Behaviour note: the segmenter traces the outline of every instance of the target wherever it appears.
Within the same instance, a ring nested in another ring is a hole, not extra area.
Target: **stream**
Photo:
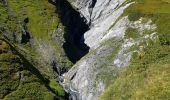
[[[81,100],[79,97],[79,92],[75,89],[70,80],[63,79],[65,78],[62,76],[58,76],[57,79],[58,83],[62,86],[66,93],[70,94],[69,95],[68,99],[71,100]]]

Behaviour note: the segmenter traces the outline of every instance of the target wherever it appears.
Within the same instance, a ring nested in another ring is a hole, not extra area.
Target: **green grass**
[[[170,23],[170,4],[168,0],[136,0],[136,3],[132,4],[125,12],[125,14],[129,15],[129,19],[132,21],[138,20],[141,16],[142,17],[149,19],[152,19],[153,23],[155,23],[157,26],[157,30],[156,30],[159,34],[158,33],[160,39],[163,45],[164,44],[168,44],[170,40],[170,38],[168,38],[170,35],[170,29],[169,31]],[[137,16],[139,17],[136,17]]]
[[[54,90],[56,93],[57,94],[60,96],[64,96],[63,97],[65,96],[65,92],[61,86],[60,87],[59,83],[55,82],[57,81],[53,79],[51,80],[50,81],[49,85],[53,90],[54,88]]]
[[[16,99],[14,100],[25,99],[42,100],[42,99],[46,100],[48,97],[48,100],[53,100],[54,98],[59,99],[63,99],[64,97],[65,92],[64,91],[54,80],[51,81],[49,85],[48,84],[48,80],[44,78],[38,70],[31,64],[17,51],[12,46],[12,45],[2,39],[1,41],[0,39],[0,80],[1,78],[0,85],[0,99],[11,100]],[[54,91],[51,90],[54,89]]]
[[[142,55],[137,56],[132,60],[132,64],[129,66],[119,74],[118,78],[109,86],[103,95],[102,94],[101,100],[114,100],[112,99],[121,100],[144,100],[148,99],[155,100],[161,100],[159,99],[167,100],[169,99],[170,91],[170,78],[169,80],[170,74],[169,76],[170,68],[170,46],[163,46],[158,43],[159,44],[153,43],[155,44],[150,44],[150,46],[144,50],[144,55],[140,56]]]
[[[107,45],[109,49],[109,47],[113,47],[111,49],[111,53],[103,60],[105,61],[104,64],[103,64],[99,67],[101,68],[96,70],[99,71],[97,75],[96,76],[96,80],[95,78],[96,83],[94,85],[96,86],[97,85],[97,81],[101,81],[105,83],[107,87],[111,82],[113,78],[114,80],[115,76],[114,77],[113,73],[117,74],[118,74],[117,71],[118,73],[118,69],[117,68],[112,66],[112,68],[108,67],[112,65],[109,64],[113,63],[113,59],[115,59],[116,55],[117,53],[118,55],[118,52],[121,46],[121,43],[124,41],[120,40],[114,39],[110,39],[101,44],[101,46],[106,46],[107,48]]]
[[[0,99],[14,100],[26,99],[31,100],[51,100],[55,99],[60,100],[64,99],[65,93],[63,89],[54,80],[54,75],[50,66],[46,64],[46,65],[42,64],[44,63],[41,56],[36,52],[35,48],[32,48],[31,43],[23,44],[18,44],[19,40],[15,41],[12,33],[16,33],[17,39],[21,34],[21,27],[24,23],[24,19],[28,17],[29,18],[29,22],[26,26],[28,32],[29,32],[32,37],[37,39],[36,43],[34,40],[34,45],[41,45],[42,41],[46,42],[55,49],[56,55],[59,59],[63,59],[68,64],[64,66],[69,66],[70,64],[67,58],[59,56],[65,53],[60,46],[61,44],[51,39],[52,34],[57,34],[62,36],[62,31],[59,33],[53,33],[55,29],[59,28],[63,30],[63,26],[59,22],[57,12],[55,12],[56,7],[52,5],[46,0],[38,1],[40,0],[9,0],[7,6],[3,5],[1,1],[0,2],[0,35],[2,39],[0,42],[0,80],[1,78],[0,85]],[[3,35],[7,35],[7,38],[11,41],[4,41]],[[58,67],[60,64],[64,62],[59,62]],[[23,77],[21,80],[21,75]]]
[[[169,31],[170,23],[170,5],[169,0],[133,0],[137,3],[132,4],[127,10],[126,8],[125,14],[128,15],[129,15],[129,19],[132,21],[138,20],[141,17],[143,17],[147,19],[152,19],[153,23],[155,23],[157,26],[158,27],[156,31],[159,33],[160,37],[161,38],[165,38],[170,36],[170,29]],[[161,42],[169,42],[170,40],[168,39],[166,39]]]
[[[0,33],[3,33],[3,35],[7,35],[7,37],[10,41],[12,43],[16,45],[16,49],[26,58],[35,65],[35,66],[43,75],[48,77],[53,78],[54,75],[51,68],[50,64],[46,64],[51,62],[45,62],[43,57],[39,50],[39,46],[41,46],[45,44],[49,45],[49,49],[54,49],[55,54],[57,61],[59,67],[64,65],[67,70],[72,64],[65,55],[63,48],[61,47],[63,41],[53,39],[52,36],[54,37],[59,36],[61,39],[63,36],[63,32],[64,28],[60,22],[58,15],[56,11],[56,7],[48,2],[48,0],[16,0],[8,0],[8,4],[6,7],[0,0],[0,13],[1,11],[0,18]],[[21,31],[21,26],[23,26],[25,17],[26,18],[30,19],[26,26],[26,30],[30,33],[31,38],[31,42],[25,44],[21,44],[20,45],[22,32]],[[62,31],[58,32],[53,32],[57,29],[59,29]],[[15,33],[17,37],[14,37],[13,33]],[[60,59],[65,60],[59,62]]]
[[[132,63],[120,73],[116,79],[110,84],[100,98],[102,100],[169,100],[170,96],[170,62],[170,9],[170,1],[168,0],[132,0],[136,2],[137,3],[135,3],[125,10],[124,15],[129,15],[129,20],[131,21],[135,21],[139,19],[140,17],[144,17],[147,21],[147,19],[151,19],[157,26],[156,32],[158,32],[158,39],[154,41],[149,41],[149,46],[139,53],[135,53],[132,60]],[[131,37],[135,38],[139,36],[139,32],[138,32],[134,29],[128,29],[126,32],[126,37]],[[150,34],[151,32],[146,31],[142,34]],[[135,34],[130,34],[130,33],[134,33]]]
[[[33,0],[10,0],[9,2],[9,6],[14,13],[16,13],[16,14],[18,18],[21,23],[19,24],[23,24],[24,19],[28,17],[29,19],[28,26],[27,24],[28,29],[32,36],[34,36],[39,39],[49,39],[49,35],[58,27],[59,23],[58,15],[55,12],[55,6],[54,6],[49,3],[48,4],[48,0],[43,0],[41,1],[37,0],[31,1]]]
[[[140,37],[138,30],[138,29],[133,28],[129,28],[126,30],[125,37],[126,38],[130,39],[129,38],[135,39]]]
[[[41,80],[37,78],[34,74],[32,74],[27,70],[25,70],[25,67],[30,67],[32,66],[23,65],[22,59],[16,53],[16,52],[11,49],[10,45],[4,41],[0,40],[0,77],[1,80],[0,85],[0,96],[1,100],[3,98],[7,99],[11,97],[13,98],[17,98],[19,99],[27,97],[34,98],[41,98],[43,97],[42,93],[38,92],[39,89],[41,92],[45,92],[45,91],[54,96],[45,86]],[[22,81],[21,78],[21,74],[22,72],[24,78]],[[30,95],[35,94],[32,96]],[[28,85],[31,84],[33,85]],[[18,92],[19,91],[21,92]]]
[[[0,22],[3,23],[7,20],[8,15],[6,10],[0,2],[0,13],[1,11],[0,16]],[[2,27],[2,26],[1,25],[1,27]]]

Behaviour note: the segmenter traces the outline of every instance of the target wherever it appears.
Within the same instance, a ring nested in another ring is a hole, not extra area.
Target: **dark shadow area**
[[[24,24],[21,29],[22,34],[21,39],[21,43],[26,43],[30,42],[30,38],[31,38],[30,34],[27,30],[27,26],[26,26],[28,22],[29,24],[29,18],[28,17],[24,19]]]
[[[29,32],[28,32],[23,29],[22,30],[21,43],[28,43],[29,42],[31,37],[30,36]]]
[[[65,42],[63,46],[63,47],[68,58],[74,63],[75,63],[82,57],[88,53],[89,49],[89,47],[84,43],[84,39],[83,36],[85,32],[89,29],[89,27],[86,23],[86,22],[85,18],[81,17],[79,12],[78,12],[74,9],[72,7],[67,0],[55,0],[55,2],[51,0],[48,0],[50,3],[56,6],[56,13],[58,13],[61,21],[64,26],[65,26],[65,30],[64,35]]]
[[[95,4],[96,4],[97,0],[92,0],[92,4],[88,7],[90,8],[94,8]]]

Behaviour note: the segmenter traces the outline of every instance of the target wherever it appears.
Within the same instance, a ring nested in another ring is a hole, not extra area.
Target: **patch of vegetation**
[[[102,65],[102,67],[101,67],[99,72],[96,76],[96,80],[95,78],[96,83],[94,85],[95,87],[98,83],[98,81],[101,81],[105,83],[106,87],[110,85],[112,82],[112,80],[113,82],[115,78],[116,79],[118,72],[118,68],[112,66],[112,70],[109,66],[108,68],[108,65],[104,65],[106,64]]]
[[[61,86],[60,87],[59,83],[55,82],[57,81],[53,79],[51,80],[50,81],[49,85],[53,90],[54,88],[54,90],[56,93],[57,94],[60,96],[64,96],[63,97],[65,96],[65,92]]]
[[[130,38],[135,39],[140,37],[140,35],[138,31],[138,29],[134,28],[128,28],[125,33],[125,38],[129,38],[128,39]]]
[[[150,46],[149,47],[145,49],[143,55],[140,54],[137,56],[132,60],[132,64],[123,71],[121,72],[119,77],[110,85],[103,95],[102,94],[101,100],[114,100],[112,99],[120,100],[131,99],[129,100],[144,99],[153,99],[155,100],[162,99],[166,100],[169,99],[170,91],[169,86],[170,86],[169,82],[170,83],[169,77],[170,77],[169,73],[170,71],[170,46],[165,45],[163,46],[159,44],[161,43],[153,43],[155,44],[150,44]]]
[[[41,2],[38,0],[33,0],[35,1],[29,0],[11,0],[7,2],[9,2],[9,7],[11,10],[11,11],[15,13],[18,18],[19,21],[22,22],[23,22],[25,18],[28,18],[28,26],[27,24],[28,29],[31,34],[32,35],[40,39],[48,39],[49,32],[50,33],[51,33],[58,27],[59,23],[58,15],[55,12],[55,6],[54,6],[49,3],[48,4],[48,0],[42,0]],[[21,22],[20,24],[22,24]]]
[[[0,16],[0,22],[3,23],[7,20],[8,16],[7,12],[4,6],[0,3],[0,13],[1,11]],[[1,28],[3,27],[1,26],[0,26]]]
[[[113,61],[118,53],[119,50],[121,46],[120,43],[121,45],[122,40],[112,39],[110,39],[106,41],[102,44],[100,45],[105,46],[107,46],[105,47],[109,46],[108,48],[110,47],[112,51],[110,55],[107,56],[104,60],[105,60],[104,64],[99,67],[101,68],[96,71],[99,71],[97,75],[96,76],[96,82],[99,81],[103,81],[106,85],[107,87],[116,76],[117,73],[118,75],[118,71],[119,69],[113,66],[112,65]],[[95,85],[96,87],[97,82]]]
[[[130,21],[137,21],[142,15],[143,14],[138,11],[135,10],[131,11],[131,12],[128,17]]]
[[[61,87],[60,90],[55,90],[55,93],[48,85],[48,80],[44,78],[36,68],[27,61],[26,60],[22,55],[17,52],[13,46],[3,39],[1,39],[0,42],[0,84],[0,99],[5,99],[10,100],[17,99],[15,100],[22,99],[32,99],[41,100],[46,98],[49,97],[48,100],[58,99],[63,99],[64,97],[64,93]],[[62,90],[62,95],[60,94],[58,95],[57,93],[61,93]]]
[[[129,15],[129,19],[132,21],[136,21],[137,20],[141,17],[143,17],[147,19],[150,19],[157,25],[158,39],[153,42],[154,41],[149,41],[149,46],[139,53],[135,53],[135,56],[133,56],[132,63],[119,74],[119,75],[110,85],[100,98],[102,100],[139,100],[139,99],[146,100],[169,100],[170,96],[170,81],[169,77],[170,69],[170,37],[170,5],[169,0],[132,0],[136,2],[126,9],[125,14],[125,15]],[[149,34],[151,33],[146,31],[144,34]],[[132,32],[134,31],[133,29]]]
[[[133,17],[135,17],[130,15],[132,14],[133,16],[133,12],[141,13],[139,18],[142,17],[144,17],[145,20],[150,19],[154,22],[153,23],[157,25],[156,33],[157,32],[158,32],[159,40],[162,46],[163,45],[170,45],[170,28],[169,30],[170,26],[170,5],[169,0],[132,0],[136,2],[130,6],[130,7],[125,10],[125,14],[128,15],[129,15],[129,19],[132,21],[135,21]],[[143,35],[144,34],[149,34],[152,32],[148,31],[144,31]]]
[[[1,84],[0,91],[1,89],[0,97],[1,99],[5,97],[12,92],[17,90],[19,86],[23,83],[28,82],[29,84],[30,80],[32,82],[36,82],[36,81],[40,82],[40,80],[38,79],[33,75],[29,72],[25,70],[24,69],[24,65],[22,63],[22,59],[16,54],[15,53],[11,48],[6,42],[1,40],[0,43],[1,44],[0,47],[1,54],[0,55],[0,66],[1,66],[0,70],[1,74],[0,73],[1,80],[0,84]],[[21,84],[21,72],[23,76],[22,78],[23,82]],[[29,86],[28,86],[29,90],[28,88],[28,92],[31,87]],[[23,89],[27,87],[27,86],[24,87],[20,89]],[[23,96],[26,94],[22,93],[22,97]],[[35,91],[37,88],[34,87]],[[27,73],[27,75],[24,74]],[[27,67],[29,67],[28,65]],[[22,92],[24,92],[23,90]],[[25,91],[26,93],[26,90]],[[36,94],[35,95],[36,97]]]
[[[61,100],[64,98],[65,94],[64,90],[54,81],[48,81],[54,79],[54,75],[50,65],[44,64],[43,60],[40,54],[37,54],[36,48],[32,45],[37,45],[35,46],[41,45],[42,41],[45,42],[55,49],[56,57],[63,60],[57,63],[57,67],[63,66],[61,64],[66,62],[65,66],[69,66],[70,64],[69,60],[64,56],[64,52],[61,47],[60,43],[52,38],[53,35],[62,36],[63,31],[63,27],[60,23],[58,17],[55,6],[51,5],[47,0],[38,1],[40,0],[8,0],[7,6],[2,2],[4,1],[0,1],[0,35],[1,37],[5,36],[10,41],[4,41],[4,37],[0,43],[0,99],[8,99],[6,100],[14,99],[18,100],[19,99],[48,100],[52,100],[54,99]],[[30,43],[20,44],[21,34],[22,36],[21,28],[25,26],[25,30],[29,32],[30,36],[36,40]],[[61,31],[54,31],[59,28]]]
[[[11,52],[10,50],[9,52],[10,47],[9,46],[6,42],[0,40],[0,81],[1,79],[0,84],[0,97],[1,99],[10,92],[15,90],[18,87],[19,83],[18,77],[16,77],[17,70],[18,72],[20,68],[20,60],[18,56],[17,55],[13,55]],[[11,62],[16,62],[11,65],[10,63],[13,63]]]
[[[170,38],[168,38],[170,35],[170,29],[169,31],[170,23],[170,5],[169,0],[158,0],[160,1],[156,0],[133,0],[133,1],[137,2],[133,4],[128,8],[126,9],[125,14],[128,15],[129,15],[129,19],[132,21],[138,20],[140,17],[144,17],[146,19],[152,19],[153,23],[155,23],[157,25],[157,29],[156,31],[160,34],[158,34],[162,44],[170,44]],[[140,14],[141,15],[137,18],[134,17],[137,15],[138,15],[139,12]],[[135,11],[136,13],[135,15],[134,13]],[[134,14],[135,16],[133,16]]]
[[[0,33],[3,33],[10,41],[12,43],[16,45],[15,49],[17,49],[26,58],[35,65],[35,66],[43,75],[48,77],[53,78],[53,73],[51,68],[50,61],[48,63],[43,57],[39,50],[41,46],[43,50],[43,45],[45,44],[49,45],[49,49],[54,49],[56,60],[57,63],[59,67],[61,66],[68,67],[65,69],[68,69],[71,65],[72,64],[65,55],[62,45],[63,40],[61,40],[63,33],[64,28],[61,24],[59,20],[58,15],[56,11],[56,7],[48,2],[48,0],[41,0],[43,1],[35,0],[8,0],[8,2],[6,6],[3,2],[4,1],[0,1],[0,13],[1,11],[0,18]],[[22,37],[22,33],[21,29],[24,27],[31,37],[29,42],[21,44]],[[64,60],[61,63],[60,59]],[[58,30],[60,31],[55,31]]]

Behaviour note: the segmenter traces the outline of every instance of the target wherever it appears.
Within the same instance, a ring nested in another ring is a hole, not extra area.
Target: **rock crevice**
[[[86,31],[89,30],[89,26],[85,23],[87,23],[85,18],[81,16],[79,12],[74,9],[67,0],[55,0],[55,2],[51,0],[48,1],[56,6],[56,9],[59,14],[60,19],[62,24],[65,26],[65,30],[64,34],[65,42],[63,46],[64,49],[66,54],[70,60],[71,61],[74,63],[76,62],[82,57],[86,54],[88,53],[89,47],[84,43],[84,39],[83,36]]]

